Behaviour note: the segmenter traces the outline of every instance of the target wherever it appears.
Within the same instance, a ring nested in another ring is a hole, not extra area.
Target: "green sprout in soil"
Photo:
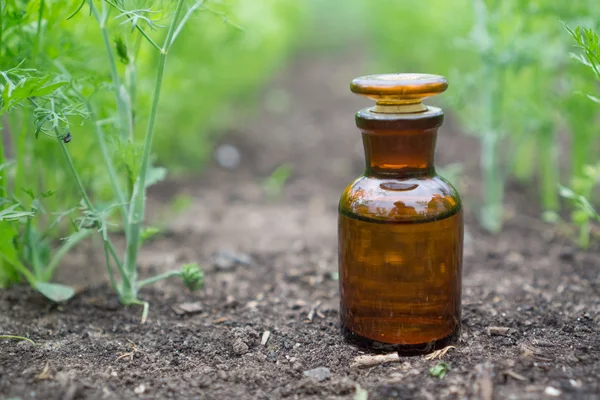
[[[34,345],[35,345],[35,342],[32,340],[28,338],[22,336],[6,335],[0,335],[0,339],[10,339],[22,341],[26,341]]]
[[[279,199],[283,193],[283,188],[285,184],[288,180],[292,172],[292,167],[286,164],[284,164],[279,166],[273,171],[271,175],[262,182],[262,186],[268,198],[272,201]]]
[[[448,372],[450,371],[450,367],[447,363],[443,362],[439,362],[439,363],[434,366],[434,367],[430,368],[429,372],[432,377],[439,377],[439,379],[443,379],[447,373]]]

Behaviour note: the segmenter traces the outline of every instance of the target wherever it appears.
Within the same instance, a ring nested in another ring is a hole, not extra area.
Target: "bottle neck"
[[[391,178],[406,178],[424,176],[431,176],[435,175],[434,160],[435,149],[438,127],[430,129],[376,132],[363,130],[362,134],[366,163],[366,175]]]

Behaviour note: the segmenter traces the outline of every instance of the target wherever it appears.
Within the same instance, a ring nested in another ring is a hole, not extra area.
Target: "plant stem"
[[[103,16],[100,15],[94,4],[94,0],[89,0],[90,9],[99,25],[106,52],[117,103],[117,108],[119,115],[119,122],[121,137],[132,140],[133,136],[133,128],[131,108],[131,104],[124,97],[126,90],[121,84],[119,75],[117,69],[115,57],[114,57],[107,27],[108,11],[105,11]]]
[[[183,275],[182,274],[180,270],[172,270],[174,271],[170,271],[142,280],[138,281],[137,285],[139,289],[140,288],[147,285],[152,284],[161,280],[167,279],[171,277],[179,276]]]
[[[19,260],[10,260],[6,257],[1,254],[0,255],[0,259],[2,259],[7,263],[13,266],[19,273],[23,275],[29,284],[33,287],[35,286],[36,280],[35,276],[24,266],[21,264]]]
[[[490,232],[496,233],[500,231],[502,226],[503,210],[503,198],[504,186],[503,177],[499,174],[497,159],[497,139],[493,134],[489,134],[483,137],[481,143],[483,179],[483,195],[484,202],[481,214],[481,222],[483,227]]]
[[[106,142],[104,133],[97,121],[97,115],[91,103],[72,85],[70,86],[75,94],[86,107],[94,126],[94,130],[109,177],[110,182],[118,200],[124,224],[126,222],[128,211],[125,197],[119,183],[112,160],[110,156]],[[55,65],[64,74],[71,77],[70,73],[66,69],[61,63],[56,62]]]
[[[110,258],[109,249],[106,241],[104,243],[105,261],[111,284],[111,285],[115,291],[118,291],[118,287],[116,281],[114,277],[114,273],[111,266],[110,262]]]
[[[87,108],[94,126],[94,130],[109,177],[112,186],[118,201],[124,223],[126,222],[128,210],[124,194],[121,189],[113,163],[108,151],[104,133],[100,126],[97,122],[96,115],[93,108],[90,103],[77,92],[76,92],[85,104]]]
[[[545,211],[558,211],[559,207],[559,202],[557,184],[559,182],[558,163],[555,146],[556,140],[556,136],[551,125],[544,127],[544,131],[537,135],[540,139],[540,168],[539,172],[540,176],[541,184],[542,205]]]
[[[20,336],[8,335],[0,335],[0,339],[13,339],[30,342],[31,344],[35,345],[35,342],[32,340],[28,338]]]
[[[526,137],[513,146],[516,153],[515,160],[513,166],[513,171],[514,175],[519,181],[524,182],[530,181],[533,175],[535,164],[536,142],[534,138]]]
[[[140,173],[133,191],[127,224],[127,246],[125,264],[125,269],[132,283],[136,282],[137,274],[137,257],[140,245],[140,232],[144,217],[145,208],[146,177],[149,164],[150,155],[153,139],[155,122],[160,96],[164,71],[168,52],[170,46],[173,33],[183,7],[184,0],[178,0],[175,12],[163,45],[159,58],[155,89],[146,132],[141,164]],[[134,286],[130,294],[133,299],[137,298],[137,291]]]
[[[36,56],[39,52],[39,48],[41,40],[42,34],[41,30],[42,26],[43,15],[45,6],[45,0],[41,0],[40,2],[38,14],[37,27],[35,43],[35,49],[34,53]]]
[[[90,236],[94,232],[91,230],[81,230],[70,237],[60,248],[55,254],[50,262],[46,268],[44,274],[44,281],[48,281],[53,275],[55,269],[62,258],[67,252],[81,241]]]
[[[8,185],[5,168],[1,168],[5,161],[4,150],[4,125],[2,120],[0,118],[0,196],[4,196],[8,194]]]
[[[583,249],[587,249],[589,247],[590,241],[590,236],[591,226],[589,221],[585,221],[580,225],[579,229],[579,233],[577,241],[579,247]]]
[[[80,193],[86,206],[90,210],[95,210],[95,209],[88,196],[80,177],[75,168],[73,161],[65,143],[60,139],[58,139],[59,145],[64,156],[67,162],[68,168],[72,176],[76,183]]]
[[[498,143],[500,135],[500,120],[502,93],[503,86],[500,80],[505,78],[502,70],[495,67],[489,57],[485,57],[484,66],[484,76],[488,83],[487,87],[482,89],[485,103],[484,108],[485,112],[483,120],[484,131],[481,140],[481,164],[483,176],[483,206],[481,212],[481,224],[488,231],[496,233],[502,229],[503,220],[504,174],[501,173],[498,160]]]

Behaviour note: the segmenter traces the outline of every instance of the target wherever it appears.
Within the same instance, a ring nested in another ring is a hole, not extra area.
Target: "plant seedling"
[[[430,368],[429,372],[432,377],[439,377],[440,380],[444,378],[446,374],[450,371],[450,367],[447,363],[443,362],[438,362],[434,367]]]
[[[292,172],[292,168],[288,164],[283,164],[276,168],[269,177],[264,180],[262,184],[263,189],[270,200],[273,201],[281,197],[283,192],[283,188],[285,184],[289,178]]]

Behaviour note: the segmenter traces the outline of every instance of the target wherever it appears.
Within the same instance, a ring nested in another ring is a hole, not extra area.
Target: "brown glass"
[[[366,162],[366,173],[348,186],[342,195],[339,206],[339,271],[341,302],[341,324],[343,333],[347,340],[360,346],[376,350],[395,350],[403,354],[420,354],[444,347],[453,342],[459,334],[461,310],[461,281],[463,237],[463,218],[460,198],[450,183],[436,174],[434,166],[434,156],[437,132],[443,121],[443,113],[439,108],[427,107],[427,111],[413,114],[380,114],[365,108],[356,114],[356,123],[362,133]]]

